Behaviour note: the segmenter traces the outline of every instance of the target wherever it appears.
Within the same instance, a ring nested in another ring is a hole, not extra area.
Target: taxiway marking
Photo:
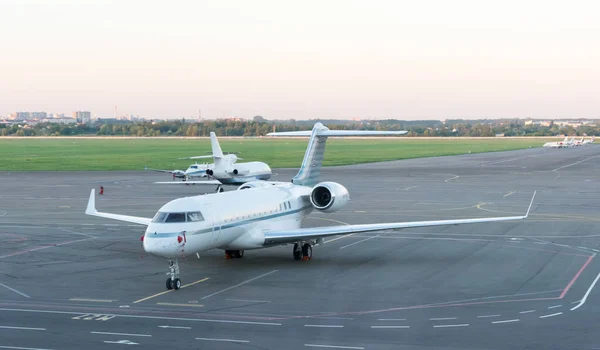
[[[91,331],[90,333],[94,334],[107,335],[113,335],[128,336],[147,337],[152,337],[152,335],[148,334],[142,334],[124,333],[119,333],[105,332]]]
[[[520,314],[525,314],[534,312],[537,310],[525,310],[527,311],[522,311],[518,313]]]
[[[142,315],[120,314],[112,314],[110,315],[116,317],[145,319],[160,320],[202,322],[214,323],[235,324],[260,325],[273,326],[282,326],[282,323],[258,322],[248,321],[226,320],[212,319],[190,318],[173,317],[155,316]],[[0,308],[0,311],[25,312],[36,313],[56,314],[73,315],[81,316],[81,312],[50,310],[19,309],[15,308]]]
[[[459,327],[465,327],[470,325],[468,324],[447,324],[445,325],[435,325],[432,327],[437,328],[442,328]]]
[[[364,347],[348,346],[327,345],[320,344],[304,344],[305,347],[310,347],[329,348],[346,349],[363,350],[364,350]]]
[[[558,299],[560,299],[564,298],[564,297],[569,290],[579,277],[584,270],[588,265],[594,257],[592,254],[580,269],[569,283],[562,292]],[[597,280],[599,278],[596,278],[596,282]],[[600,274],[597,276],[600,277]],[[592,287],[593,289],[593,284]]]
[[[172,326],[166,325],[157,326],[160,328],[167,329],[167,328],[171,329],[183,329],[190,330],[191,328],[192,327],[180,326]]]
[[[454,320],[458,318],[456,317],[449,317],[445,318],[430,318],[429,320],[433,321],[450,320]]]
[[[204,307],[204,305],[200,304],[192,304],[176,303],[158,302],[157,305],[174,306],[181,306],[186,307],[190,306],[195,307]]]
[[[362,240],[346,245],[339,248],[340,250],[366,241],[376,238],[380,237],[382,235],[378,235],[374,236],[371,236]]]
[[[153,298],[158,296],[166,294],[170,292],[172,292],[175,290],[169,290],[162,292],[152,295],[148,297],[137,300],[132,303],[139,303]],[[203,282],[209,279],[209,277],[207,277],[205,278],[200,280],[181,286],[181,289]]]
[[[599,273],[588,289],[584,296],[576,306],[570,309],[572,311],[573,311],[577,309],[583,305],[586,301],[588,296],[593,288],[600,278],[600,273]]]
[[[229,301],[244,302],[261,303],[269,303],[272,301],[255,300],[237,299],[225,299]]]
[[[50,350],[52,349],[36,348],[21,347],[9,346],[4,346],[0,345],[0,349],[6,349],[23,350]]]
[[[554,306],[548,307],[548,309],[552,309],[557,308],[563,306],[561,305],[556,305]]]
[[[244,343],[248,343],[251,341],[247,340],[238,340],[234,339],[218,338],[205,338],[197,337],[196,340],[216,341],[225,342],[231,342]]]
[[[274,270],[269,272],[253,278],[240,283],[235,285],[216,292],[208,295],[201,298],[203,300],[213,296],[238,287],[246,284],[258,279],[265,277],[274,273],[278,272],[278,270]]]
[[[490,322],[493,324],[497,324],[510,323],[518,322],[521,320],[517,319],[511,319],[509,320],[494,321]]]
[[[488,318],[499,317],[502,315],[498,314],[493,314],[495,315],[482,315],[476,317],[478,318]]]
[[[99,299],[95,299],[77,298],[71,298],[68,300],[73,301],[92,302],[99,302],[106,303],[110,303],[117,300]]]
[[[503,196],[503,198],[505,198],[515,193],[516,192],[512,191],[508,193]]]
[[[459,178],[459,176],[457,175],[451,178],[450,178],[444,180],[446,183],[452,180]]]
[[[345,326],[341,325],[324,325],[310,324],[306,324],[308,325],[304,325],[304,327],[325,328],[342,328]]]
[[[404,191],[407,191],[414,188],[418,188],[420,186],[411,186],[409,187],[403,188]]]
[[[29,298],[31,297],[26,294],[21,292],[8,286],[4,284],[0,283],[0,287],[1,286],[14,292],[24,297]]]
[[[406,321],[406,319],[378,319],[378,321]]]
[[[540,319],[545,318],[557,316],[563,314],[562,312],[560,312],[556,313],[547,315],[539,316]]]
[[[381,326],[372,326],[369,328],[376,329],[406,329],[411,327],[409,326],[394,326],[390,325],[390,326],[383,325]]]
[[[576,165],[586,161],[592,159],[599,157],[600,157],[600,155],[596,155],[582,160],[577,162],[560,167],[553,170],[551,171],[555,172],[562,169]]]
[[[46,328],[33,328],[25,327],[7,326],[0,326],[0,329],[6,329],[23,330],[31,330],[42,331],[46,331]]]

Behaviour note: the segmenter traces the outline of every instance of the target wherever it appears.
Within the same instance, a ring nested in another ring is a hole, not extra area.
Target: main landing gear
[[[178,259],[172,260],[174,259],[169,259],[169,264],[170,272],[167,272],[168,277],[166,281],[166,288],[169,290],[179,290],[181,287],[181,281],[179,278],[179,268]]]
[[[311,260],[312,256],[312,247],[310,243],[305,243],[303,244],[299,243],[295,243],[293,249],[293,254],[294,260]]]
[[[238,258],[242,258],[244,254],[244,250],[226,250],[225,253],[225,258],[227,259]]]

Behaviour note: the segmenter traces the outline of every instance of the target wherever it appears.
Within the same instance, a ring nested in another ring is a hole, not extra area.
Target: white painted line
[[[169,328],[170,329],[185,329],[190,330],[191,328],[192,327],[180,326],[172,326],[166,325],[162,325],[157,327],[165,329]]]
[[[579,301],[574,301],[570,303],[572,304],[576,304],[580,302],[582,300],[577,300]]]
[[[573,166],[591,159],[599,157],[600,155],[596,155],[582,160],[574,163],[557,168],[551,171],[557,172],[556,171],[569,167]]]
[[[35,348],[22,347],[8,346],[1,346],[0,344],[0,349],[6,349],[23,350],[49,350],[51,349]]]
[[[410,328],[410,326],[371,326],[372,329],[405,329]]]
[[[238,287],[251,282],[253,281],[272,274],[276,272],[278,272],[278,270],[274,270],[264,274],[245,281],[233,286],[224,289],[214,293],[207,295],[200,299],[205,299],[224,292]]]
[[[499,317],[502,315],[498,314],[493,314],[495,315],[485,315],[477,316],[477,318],[486,318]]]
[[[306,324],[308,325],[304,325],[304,327],[308,327],[323,328],[342,328],[345,326],[341,325],[322,325],[310,324]]]
[[[447,183],[449,181],[459,178],[459,176],[457,175],[451,178],[450,178],[443,180]]]
[[[378,321],[406,321],[406,319],[378,319]]]
[[[1,286],[14,292],[18,294],[27,298],[30,298],[30,296],[26,295],[26,294],[19,291],[3,284],[1,282],[0,285]]]
[[[345,246],[343,246],[339,248],[340,250],[366,241],[379,237],[381,235],[375,235],[377,236],[372,236],[362,240],[349,244]]]
[[[158,320],[182,321],[201,322],[215,323],[234,324],[260,325],[273,326],[282,326],[282,323],[259,322],[247,321],[225,320],[213,319],[189,318],[168,317],[160,316],[133,315],[127,314],[110,314],[113,316],[127,318],[149,319]],[[62,311],[54,310],[39,310],[27,309],[5,308],[0,308],[0,311],[26,312],[35,313],[57,314],[74,315],[78,316],[82,314],[81,312]]]
[[[547,315],[539,316],[540,320],[542,318],[545,318],[557,316],[563,314],[562,312],[560,312],[556,313]]]
[[[519,312],[521,314],[525,314],[534,312],[537,310],[528,310]]]
[[[411,187],[407,187],[402,190],[407,191],[414,188],[418,188],[420,186],[409,186]]]
[[[42,331],[46,331],[46,328],[31,328],[25,327],[7,326],[0,326],[0,329],[7,329],[24,330],[33,330]]]
[[[515,193],[516,192],[512,191],[508,193],[503,196],[503,198],[505,198]]]
[[[569,310],[573,311],[577,309],[583,305],[586,301],[588,296],[593,288],[600,278],[600,272],[588,289],[584,296],[580,301],[579,304]]]
[[[304,344],[305,347],[310,347],[329,348],[347,349],[364,350],[364,347],[346,346],[327,345],[315,344]]]
[[[509,320],[495,321],[491,322],[492,324],[496,324],[511,323],[518,322],[521,320],[517,319],[513,319]]]
[[[432,327],[436,328],[440,328],[457,327],[465,327],[470,325],[468,324],[449,324],[447,325],[435,325]]]
[[[99,299],[95,299],[77,298],[70,298],[69,301],[73,301],[90,302],[97,302],[110,303],[113,301],[117,301],[117,300]]]
[[[429,320],[433,321],[450,320],[454,320],[458,318],[456,317],[449,317],[445,318],[430,318]]]
[[[239,340],[233,339],[215,338],[203,338],[197,337],[196,340],[216,341],[225,342],[231,342],[244,343],[248,343],[251,341],[247,340]]]
[[[139,343],[137,343],[127,340],[121,340],[117,341],[104,341],[104,343],[112,344],[116,344],[133,345],[139,345]]]
[[[247,302],[262,303],[270,303],[271,301],[258,300],[254,300],[238,299],[225,299],[229,301],[243,302]]]
[[[146,334],[139,334],[123,333],[119,333],[103,332],[91,331],[90,333],[94,334],[107,335],[116,335],[129,336],[148,337],[152,337],[152,335]]]
[[[548,309],[552,309],[557,308],[563,306],[561,305],[556,305],[554,306],[548,307]]]

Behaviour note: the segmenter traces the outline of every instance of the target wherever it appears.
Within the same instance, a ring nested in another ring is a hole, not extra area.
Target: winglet
[[[530,203],[528,209],[524,218],[527,218],[529,214],[531,208],[537,192],[537,190],[535,190]]]
[[[96,213],[97,211],[95,207],[95,189],[92,189],[90,195],[85,213],[89,215],[92,215]]]

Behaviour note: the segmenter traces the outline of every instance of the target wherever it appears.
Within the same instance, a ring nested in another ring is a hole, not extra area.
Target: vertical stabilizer
[[[212,156],[215,158],[223,158],[223,153],[220,146],[215,133],[214,132],[210,132],[210,136],[212,149]]]
[[[331,136],[335,137],[354,136],[375,136],[398,135],[404,135],[408,131],[372,131],[350,130],[331,130],[320,123],[316,123],[311,131],[274,132],[266,135],[273,136],[310,136],[308,146],[300,169],[296,176],[291,180],[293,184],[305,186],[313,186],[318,183],[323,162],[327,137]]]
[[[313,186],[318,183],[324,157],[327,136],[319,136],[319,132],[330,130],[320,123],[316,123],[312,131],[301,167],[297,175],[292,178],[292,183],[305,186]]]

